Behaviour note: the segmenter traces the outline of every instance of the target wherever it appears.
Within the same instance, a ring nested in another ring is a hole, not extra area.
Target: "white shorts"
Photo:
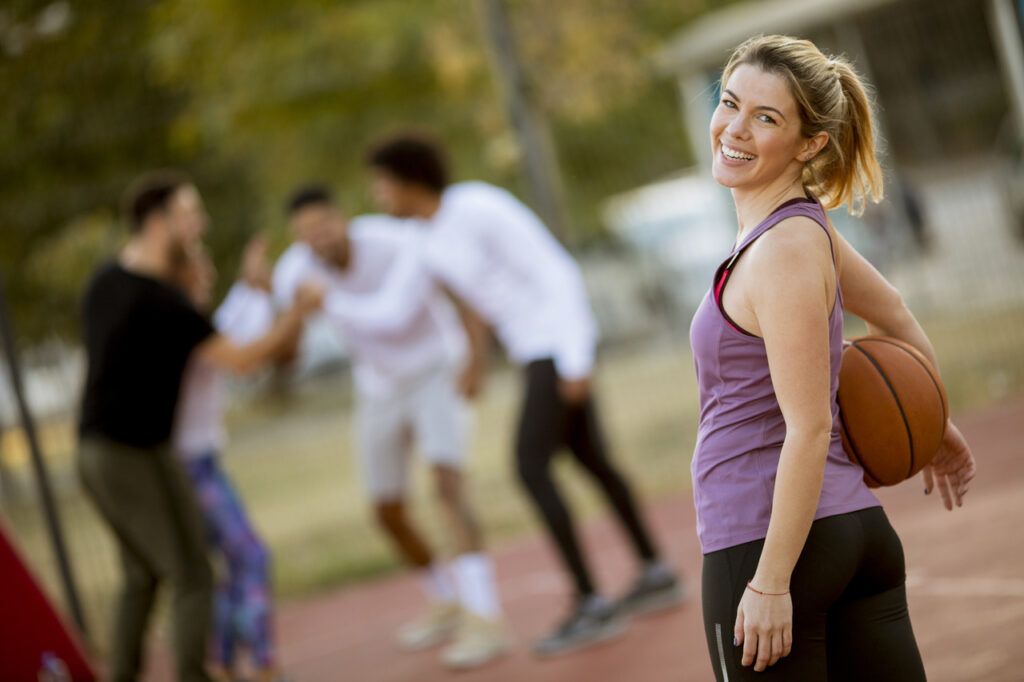
[[[403,499],[406,495],[412,456],[414,449],[431,464],[442,464],[461,470],[464,459],[469,426],[468,407],[456,387],[458,369],[446,366],[409,382],[389,398],[360,396],[358,400],[355,431],[357,460],[366,492],[375,502]]]

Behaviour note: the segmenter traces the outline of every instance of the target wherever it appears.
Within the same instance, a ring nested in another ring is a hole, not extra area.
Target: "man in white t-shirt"
[[[662,608],[679,602],[683,593],[675,574],[659,559],[627,484],[607,454],[590,385],[598,333],[578,265],[531,210],[507,191],[478,181],[449,185],[446,164],[438,147],[422,137],[407,135],[389,139],[371,150],[368,161],[372,175],[374,197],[390,215],[422,220],[426,239],[421,246],[431,272],[490,324],[512,360],[525,368],[526,384],[516,446],[518,473],[575,583],[576,597],[571,614],[554,632],[537,643],[535,653],[545,656],[566,652],[614,636],[623,630],[623,616]],[[577,540],[570,513],[550,473],[550,463],[558,447],[567,446],[583,469],[592,476],[614,509],[638,556],[641,571],[632,590],[614,604],[597,593]],[[375,299],[366,299],[360,312],[366,323],[382,308],[393,324],[412,312],[402,305],[405,282],[396,277]]]
[[[409,649],[421,649],[455,637],[441,657],[449,667],[466,668],[484,664],[509,647],[491,563],[482,550],[481,535],[464,493],[463,466],[467,448],[468,416],[465,398],[476,392],[481,375],[481,322],[467,310],[461,312],[429,276],[422,260],[416,229],[407,222],[380,215],[346,219],[323,186],[310,186],[295,191],[286,208],[295,241],[278,260],[273,273],[273,292],[279,306],[288,306],[298,285],[313,278],[325,285],[324,314],[351,354],[357,396],[356,453],[364,485],[379,522],[409,565],[418,568],[431,605],[425,616],[399,629],[399,642]],[[405,503],[413,448],[430,463],[437,493],[457,554],[450,567],[439,561],[408,517]],[[401,324],[367,325],[347,313],[395,278],[411,285],[402,302],[410,311]]]

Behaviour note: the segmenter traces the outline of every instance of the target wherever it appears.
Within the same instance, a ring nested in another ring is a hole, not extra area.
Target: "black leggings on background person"
[[[863,510],[815,520],[791,578],[790,587],[793,604],[793,639],[791,653],[760,673],[741,665],[743,647],[732,645],[738,606],[748,581],[754,575],[765,541],[760,539],[704,555],[702,594],[705,630],[717,682],[759,681],[816,682],[924,682],[925,674],[907,608],[903,546],[880,506]]]
[[[551,461],[561,445],[567,445],[576,460],[594,479],[616,512],[638,555],[645,560],[655,560],[656,553],[644,526],[629,488],[608,457],[592,397],[580,405],[568,406],[559,393],[558,377],[553,360],[532,361],[525,369],[526,380],[525,397],[519,423],[516,452],[519,477],[538,509],[581,596],[592,595],[595,589],[581,551],[570,513],[551,475]]]

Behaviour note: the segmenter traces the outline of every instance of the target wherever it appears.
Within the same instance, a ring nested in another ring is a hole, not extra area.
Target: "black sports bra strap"
[[[712,295],[721,312],[733,327],[745,334],[754,336],[734,323],[725,311],[721,298],[724,293],[724,289],[735,263],[747,248],[762,235],[781,221],[797,215],[810,218],[824,230],[829,241],[831,255],[836,276],[838,301],[841,301],[841,292],[838,285],[839,276],[834,244],[824,208],[818,200],[807,197],[793,199],[781,204],[740,243],[728,259],[722,262],[716,271],[712,286]],[[778,216],[784,209],[790,209],[786,215]],[[717,288],[721,280],[721,289]]]

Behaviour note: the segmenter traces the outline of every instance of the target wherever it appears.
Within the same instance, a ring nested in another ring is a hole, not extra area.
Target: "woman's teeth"
[[[751,160],[755,158],[755,156],[732,148],[722,144],[722,151],[723,155],[732,160]]]

